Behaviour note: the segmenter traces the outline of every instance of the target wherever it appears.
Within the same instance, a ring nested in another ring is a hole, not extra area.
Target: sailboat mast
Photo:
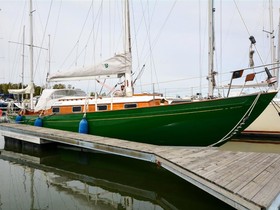
[[[124,45],[124,49],[126,53],[130,58],[131,60],[131,41],[130,22],[129,5],[129,1],[127,0],[125,0],[124,11],[125,17],[124,25],[125,23],[125,36]],[[126,96],[132,96],[133,94],[132,81],[132,77],[131,73],[132,71],[132,67],[133,66],[129,65],[128,69],[125,74],[125,90]]]
[[[49,81],[48,83],[47,79],[50,73],[50,71],[51,65],[50,67],[51,63],[51,59],[50,61],[51,57],[51,54],[50,49],[51,51],[50,46],[50,33],[48,36],[48,53],[49,51],[48,56],[48,60],[49,58],[48,63],[48,68],[46,80],[46,86],[45,84],[46,88],[49,88]]]
[[[30,47],[29,45],[30,51],[30,84],[32,88],[31,87],[30,96],[30,108],[33,109],[34,109],[33,98],[33,86],[34,82],[33,77],[33,67],[34,69],[33,64],[33,19],[32,15],[33,11],[32,4],[32,0],[30,0],[30,15],[29,13],[30,19]]]
[[[278,37],[277,52],[278,50],[277,55],[277,62],[278,62],[280,61],[280,33],[279,35],[280,31],[280,10],[279,8],[279,13],[278,28]],[[277,81],[275,85],[278,89],[279,85],[279,67],[280,69],[279,62],[277,65],[277,67],[275,73],[275,74]]]
[[[25,58],[24,60],[25,53],[25,49],[24,51],[25,45],[25,25],[23,28],[23,42],[22,57],[22,76],[21,74],[22,78],[21,87],[23,90],[24,80],[24,64]],[[23,103],[24,98],[24,94],[22,94],[21,102],[22,101]]]
[[[209,0],[208,3],[208,19],[209,23],[208,28],[208,51],[208,97],[213,97],[213,93],[215,84],[214,75],[214,60],[213,58],[215,46],[214,45],[214,12],[215,10],[213,6],[213,0]]]
[[[275,63],[275,53],[274,38],[273,16],[273,5],[272,0],[269,0],[269,11],[270,27],[270,33],[269,31],[270,37],[270,43],[271,59],[271,63]],[[273,66],[274,71],[273,69],[273,73],[274,77],[276,75],[275,72],[275,64]]]
[[[124,41],[125,47],[125,51],[131,53],[131,38],[130,23],[130,19],[129,4],[129,0],[126,0],[125,3],[125,43]]]

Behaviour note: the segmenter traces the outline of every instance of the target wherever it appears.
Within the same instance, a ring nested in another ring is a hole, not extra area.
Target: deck
[[[185,147],[159,146],[133,142],[110,138],[96,136],[76,133],[18,124],[3,123],[0,126],[1,135],[38,144],[50,142],[56,142],[75,146],[88,149],[100,151],[143,160],[153,162],[168,170],[200,188],[237,209],[279,209],[280,205],[280,154],[270,153],[247,152],[231,151],[223,151],[218,148],[202,147]]]

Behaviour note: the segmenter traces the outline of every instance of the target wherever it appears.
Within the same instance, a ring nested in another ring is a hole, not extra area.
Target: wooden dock
[[[217,148],[159,146],[133,142],[116,139],[76,133],[18,124],[3,123],[0,126],[0,131],[3,136],[15,138],[24,141],[40,144],[50,142],[56,142],[75,146],[92,150],[100,151],[143,160],[153,162],[170,171],[237,209],[280,209],[280,154],[270,153],[243,152],[233,151],[224,151]]]

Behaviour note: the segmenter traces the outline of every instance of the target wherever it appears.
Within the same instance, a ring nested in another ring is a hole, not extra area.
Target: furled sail
[[[34,93],[34,85],[35,84],[31,83],[24,89],[8,89],[8,92],[11,94],[27,94]]]
[[[126,73],[131,73],[131,54],[129,53],[124,53],[122,54],[117,54],[113,57],[106,60],[97,65],[72,69],[73,70],[58,72],[48,76],[47,80],[50,82],[55,81],[60,81],[81,80],[87,80],[95,78],[105,77],[106,78],[115,76],[118,77]]]

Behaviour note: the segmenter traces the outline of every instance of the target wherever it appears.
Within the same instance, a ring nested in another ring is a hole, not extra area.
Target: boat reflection
[[[167,171],[151,163],[106,154],[87,152],[73,147],[63,148],[55,148],[44,150],[36,148],[29,144],[22,146],[17,145],[14,147],[6,141],[4,150],[1,150],[0,161],[1,167],[5,169],[6,173],[11,172],[11,167],[16,171],[22,171],[16,173],[18,177],[11,182],[18,187],[14,197],[20,196],[16,193],[21,192],[20,197],[27,196],[24,200],[26,208],[35,209],[99,209],[205,209],[230,209],[230,207]],[[7,204],[3,198],[5,187],[1,187],[0,192],[0,204],[2,201],[3,209]],[[10,182],[13,177],[10,173],[5,175],[9,176]]]

